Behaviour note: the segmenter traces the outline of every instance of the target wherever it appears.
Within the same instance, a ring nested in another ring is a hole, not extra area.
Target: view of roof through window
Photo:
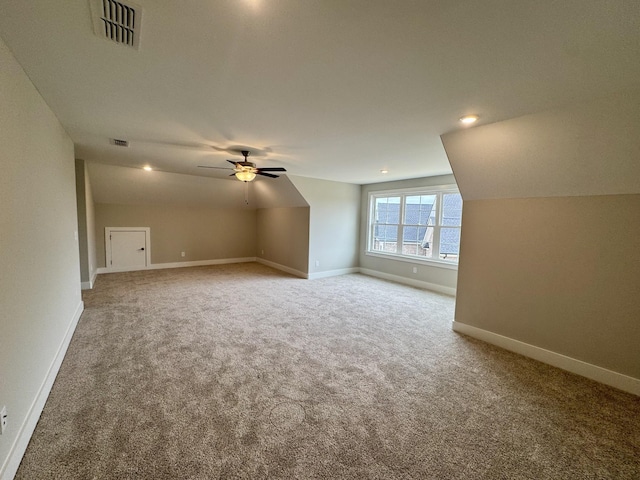
[[[374,219],[370,249],[372,251],[453,261],[457,261],[459,251],[462,208],[462,199],[459,193],[439,193],[383,196],[376,196],[374,206]]]

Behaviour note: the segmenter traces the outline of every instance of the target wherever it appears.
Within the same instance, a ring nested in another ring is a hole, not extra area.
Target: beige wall
[[[640,380],[640,302],[638,296],[640,281],[640,141],[640,90],[634,89],[604,98],[444,135],[442,139],[464,200],[464,207],[457,298],[456,322],[479,329],[476,334],[497,342],[495,334]]]
[[[309,217],[310,211],[309,207],[295,207],[291,208],[273,208],[257,210],[257,236],[258,240],[257,257],[288,267],[304,274],[308,273],[309,243]]]
[[[96,214],[95,227],[97,260],[99,267],[105,267],[105,252],[104,235],[105,227],[150,227],[151,264],[156,264],[177,262],[239,258],[256,256],[256,211],[247,209],[223,209],[199,207],[149,205],[121,205],[97,203],[95,207]],[[181,257],[182,250],[186,253],[185,257]]]
[[[0,326],[0,406],[7,406],[8,426],[0,440],[0,478],[10,478],[22,454],[21,445],[25,447],[40,412],[38,401],[48,394],[46,380],[64,341],[67,331],[81,310],[78,244],[74,237],[77,227],[73,144],[55,116],[42,99],[4,43],[0,39],[0,163],[2,170],[0,178]],[[9,455],[14,448],[9,465]]]
[[[83,288],[90,288],[89,286],[93,281],[97,269],[95,245],[95,206],[92,193],[91,185],[86,164],[83,160],[76,159],[75,164],[76,192],[78,223],[80,270]]]
[[[79,246],[79,256],[81,281],[84,283],[90,281],[88,248],[87,229],[87,218],[85,176],[85,166],[84,161],[76,159],[75,164],[76,197]]]
[[[358,266],[358,249],[360,214],[360,186],[351,184],[301,177],[290,176],[291,181],[302,195],[310,207],[309,252],[308,271],[312,279],[314,274],[336,270],[353,268]]]
[[[482,200],[465,202],[462,236],[462,259],[459,271],[456,321],[496,333],[640,379],[640,195],[608,196]]]
[[[88,257],[89,277],[92,284],[95,279],[98,267],[96,247],[95,206],[91,181],[89,177],[88,169],[85,162],[84,170],[85,188],[85,203],[86,213],[87,235],[87,251]]]
[[[361,202],[360,241],[360,267],[366,269],[406,278],[412,281],[424,282],[444,288],[448,291],[455,291],[457,278],[457,269],[447,268],[428,265],[420,262],[415,263],[372,256],[366,254],[367,231],[368,227],[369,193],[379,191],[445,185],[456,185],[455,178],[451,175],[438,176],[400,181],[386,182],[362,186]],[[418,268],[418,272],[414,275],[413,270],[414,265]]]

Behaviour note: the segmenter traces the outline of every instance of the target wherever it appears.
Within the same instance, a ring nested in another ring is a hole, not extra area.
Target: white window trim
[[[406,255],[402,255],[391,253],[386,253],[371,251],[366,251],[365,255],[389,260],[400,261],[415,264],[422,264],[434,267],[452,270],[458,270],[458,264],[441,260],[437,260],[419,257],[417,256],[413,257]]]
[[[443,193],[460,193],[457,185],[453,184],[448,185],[426,186],[401,189],[372,191],[368,193],[367,233],[365,255],[374,257],[411,263],[416,263],[446,269],[457,270],[459,264],[437,258],[428,258],[387,252],[383,252],[371,250],[372,234],[372,222],[375,206],[371,199],[378,197],[387,197],[396,195],[400,196],[419,192],[425,194],[432,192]]]

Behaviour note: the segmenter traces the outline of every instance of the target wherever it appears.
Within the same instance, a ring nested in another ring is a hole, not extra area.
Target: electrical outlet
[[[181,257],[185,257],[186,254],[183,250],[181,253]]]
[[[261,250],[261,255],[264,255],[264,249]]]
[[[3,406],[1,410],[0,411],[0,434],[3,434],[7,425],[7,411],[6,406]]]
[[[318,260],[315,261],[315,266],[318,267],[320,266],[320,261]]]
[[[418,268],[414,266],[413,268],[413,272],[415,275],[418,271]]]

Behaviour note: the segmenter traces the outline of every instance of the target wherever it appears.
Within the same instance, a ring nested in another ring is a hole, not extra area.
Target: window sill
[[[441,268],[451,270],[458,270],[458,264],[440,260],[426,259],[418,257],[411,257],[388,253],[366,251],[364,255],[391,260],[399,261],[416,264],[420,264],[438,268]]]

